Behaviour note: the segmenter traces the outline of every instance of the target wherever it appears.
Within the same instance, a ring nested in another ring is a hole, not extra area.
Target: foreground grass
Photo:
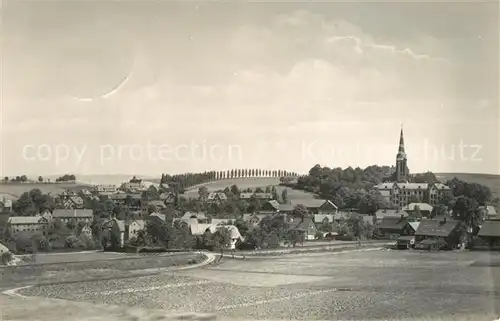
[[[67,263],[63,262],[57,263],[27,265],[14,267],[0,267],[1,276],[0,287],[4,288],[40,284],[45,284],[69,282],[74,282],[103,279],[135,277],[141,275],[148,275],[158,273],[153,271],[149,272],[143,270],[158,268],[165,268],[200,263],[206,258],[203,254],[193,253],[177,253],[158,256],[125,257],[117,259]]]

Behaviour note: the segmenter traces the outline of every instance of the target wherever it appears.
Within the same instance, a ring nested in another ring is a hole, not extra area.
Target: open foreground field
[[[209,182],[202,184],[196,186],[189,189],[185,192],[185,196],[189,198],[198,198],[198,189],[203,186],[206,187],[209,192],[218,190],[222,190],[226,188],[235,185],[240,189],[245,189],[250,188],[254,189],[259,187],[264,189],[268,186],[276,186],[279,195],[281,196],[282,191],[287,188],[288,198],[291,199],[310,199],[315,197],[315,194],[289,188],[281,186],[279,186],[279,178],[242,178],[226,179],[218,181]]]
[[[491,190],[494,197],[500,197],[500,175],[486,174],[462,173],[437,173],[436,176],[440,181],[445,181],[450,180],[456,177],[461,180],[471,183],[477,183],[488,186]]]
[[[97,311],[103,311],[100,317],[111,321],[104,310],[106,306],[123,306],[122,312],[134,309],[135,317],[121,315],[121,320],[153,320],[147,317],[137,318],[138,313],[145,316],[162,310],[166,313],[196,312],[217,315],[219,320],[455,320],[494,320],[500,307],[500,268],[474,265],[475,262],[500,261],[500,254],[483,252],[447,252],[433,253],[413,251],[396,251],[373,250],[362,252],[297,254],[263,259],[240,260],[224,259],[221,264],[207,267],[132,278],[45,285],[18,291],[22,295],[78,301],[80,303],[57,301],[62,308],[83,305],[98,319]],[[20,320],[28,315],[28,310],[3,308],[4,318]],[[50,307],[50,301],[37,298],[31,302]],[[44,320],[43,313],[33,309],[33,319]],[[9,299],[1,297],[1,306],[8,306]],[[47,314],[53,313],[53,309],[47,308]]]
[[[67,189],[78,191],[84,188],[88,188],[90,186],[82,183],[0,183],[0,194],[7,194],[15,197],[16,198],[20,197],[23,193],[28,192],[33,189],[40,189],[44,193],[58,194],[62,192]]]
[[[112,253],[98,252],[88,253],[54,254],[42,254],[36,255],[36,260],[32,263],[23,262],[14,267],[0,266],[0,288],[58,282],[72,282],[90,279],[105,279],[121,277],[133,277],[146,274],[157,273],[148,269],[166,268],[198,263],[205,259],[204,255],[197,253],[170,253],[142,255],[138,254]]]

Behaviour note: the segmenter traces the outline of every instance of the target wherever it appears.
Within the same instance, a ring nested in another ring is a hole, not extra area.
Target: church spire
[[[403,154],[405,153],[404,140],[403,129],[403,125],[401,125],[401,130],[400,134],[399,147],[398,152]]]

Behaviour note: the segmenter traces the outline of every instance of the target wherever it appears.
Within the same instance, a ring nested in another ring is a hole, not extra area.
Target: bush
[[[50,251],[52,248],[50,242],[46,237],[42,236],[37,241],[38,245],[38,249],[41,251]]]
[[[3,252],[1,255],[1,261],[3,265],[8,265],[13,259],[13,254],[10,252]]]
[[[65,246],[68,248],[74,248],[78,246],[79,240],[73,235],[69,235],[65,240]]]
[[[89,250],[91,250],[95,249],[95,243],[91,236],[90,236],[83,234],[82,234],[78,243],[79,247]]]

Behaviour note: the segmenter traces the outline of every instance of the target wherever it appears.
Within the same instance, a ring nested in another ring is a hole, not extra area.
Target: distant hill
[[[445,181],[453,179],[455,177],[461,180],[472,183],[476,183],[484,185],[490,188],[494,197],[500,197],[500,175],[488,174],[466,173],[435,173],[436,177],[441,181],[445,182]]]
[[[77,192],[82,189],[90,187],[86,184],[76,183],[0,183],[0,194],[8,194],[17,198],[21,196],[24,192],[28,192],[33,189],[40,189],[44,193],[58,194],[62,192],[67,189]]]

